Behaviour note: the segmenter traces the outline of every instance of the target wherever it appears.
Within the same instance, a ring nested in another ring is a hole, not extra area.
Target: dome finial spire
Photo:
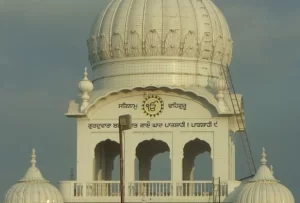
[[[34,148],[32,149],[31,162],[32,166],[35,167],[36,165],[36,152]]]
[[[266,157],[267,157],[266,153],[265,152],[265,148],[263,147],[262,151],[262,155],[260,156],[262,156],[261,160],[261,164],[264,165],[266,165],[267,161]]]
[[[272,174],[273,176],[274,174],[274,169],[272,165],[270,166],[270,170]]]
[[[85,67],[84,71],[85,69],[84,75],[84,79],[82,80],[88,80],[87,75],[88,77],[87,67]]]

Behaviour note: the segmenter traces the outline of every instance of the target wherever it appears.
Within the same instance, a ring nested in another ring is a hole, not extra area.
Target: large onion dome
[[[242,189],[235,201],[237,203],[295,203],[294,197],[287,187],[279,183],[279,181],[274,178],[273,173],[266,164],[267,161],[266,158],[265,150],[263,149],[262,157],[261,161],[261,165],[256,174]]]
[[[32,166],[28,170],[24,177],[16,184],[9,189],[5,196],[4,203],[64,203],[62,196],[56,187],[50,184],[42,175],[40,171],[36,166],[36,158],[35,151],[33,148],[32,153],[32,161],[31,159]]]
[[[91,34],[88,40],[89,58],[94,74],[94,82],[95,89],[117,88],[152,86],[193,86],[214,87],[216,82],[220,75],[220,67],[229,65],[231,60],[232,52],[232,41],[228,25],[222,13],[211,0],[111,0],[110,4],[96,19],[92,29]]]

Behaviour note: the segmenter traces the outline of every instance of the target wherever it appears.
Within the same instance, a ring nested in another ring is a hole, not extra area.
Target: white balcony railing
[[[228,187],[226,182],[221,182],[220,187],[220,189],[218,184],[215,185],[215,189],[212,181],[184,181],[182,182],[178,182],[176,185],[177,189],[176,193],[177,192],[176,196],[194,196],[198,197],[205,196],[213,196],[213,192],[218,193],[220,192],[220,196],[222,197],[226,197],[228,194]],[[217,193],[216,196],[218,195]]]
[[[171,181],[135,181],[133,182],[129,182],[128,187],[128,196],[143,196],[145,195],[149,197],[165,197],[172,196],[173,192],[173,182]]]
[[[125,196],[130,197],[140,197],[144,196],[151,197],[168,197],[172,196],[181,197],[207,197],[212,196],[220,191],[220,196],[225,198],[228,194],[228,186],[226,182],[221,182],[219,191],[219,185],[215,185],[215,190],[212,181],[183,181],[179,182],[167,181],[134,181],[132,182],[127,182],[124,184],[125,190]],[[95,181],[91,182],[69,181],[61,181],[60,184],[60,190],[62,194],[65,198],[72,198],[95,197],[116,197],[120,195],[120,188],[119,190],[120,182],[118,181]]]

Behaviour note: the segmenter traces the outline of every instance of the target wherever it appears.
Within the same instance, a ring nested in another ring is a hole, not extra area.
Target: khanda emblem
[[[159,96],[155,95],[148,95],[143,102],[142,107],[143,112],[148,116],[153,117],[155,117],[161,114],[164,108],[164,103],[162,99]]]

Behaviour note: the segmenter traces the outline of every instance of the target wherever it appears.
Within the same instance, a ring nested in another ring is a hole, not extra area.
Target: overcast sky
[[[65,118],[64,114],[67,110],[69,100],[74,98],[78,95],[77,88],[78,81],[82,78],[84,66],[88,66],[86,42],[92,22],[99,11],[107,5],[108,0],[0,0],[0,127],[1,131],[0,140],[0,199],[11,186],[24,175],[29,165],[30,155],[32,147],[36,147],[39,166],[46,178],[56,185],[58,181],[69,179],[70,168],[76,167],[76,125],[75,120]],[[231,70],[235,86],[238,92],[243,94],[245,99],[247,125],[249,137],[257,164],[259,164],[261,149],[264,145],[267,151],[269,165],[273,164],[276,177],[284,184],[291,189],[297,201],[300,201],[299,173],[300,169],[299,157],[300,129],[299,109],[300,99],[299,89],[300,73],[299,63],[300,31],[300,1],[292,0],[251,0],[247,1],[235,0],[214,0],[227,18],[235,44]],[[155,167],[153,171],[153,177],[160,169]],[[244,170],[238,172],[238,176],[243,176]]]

